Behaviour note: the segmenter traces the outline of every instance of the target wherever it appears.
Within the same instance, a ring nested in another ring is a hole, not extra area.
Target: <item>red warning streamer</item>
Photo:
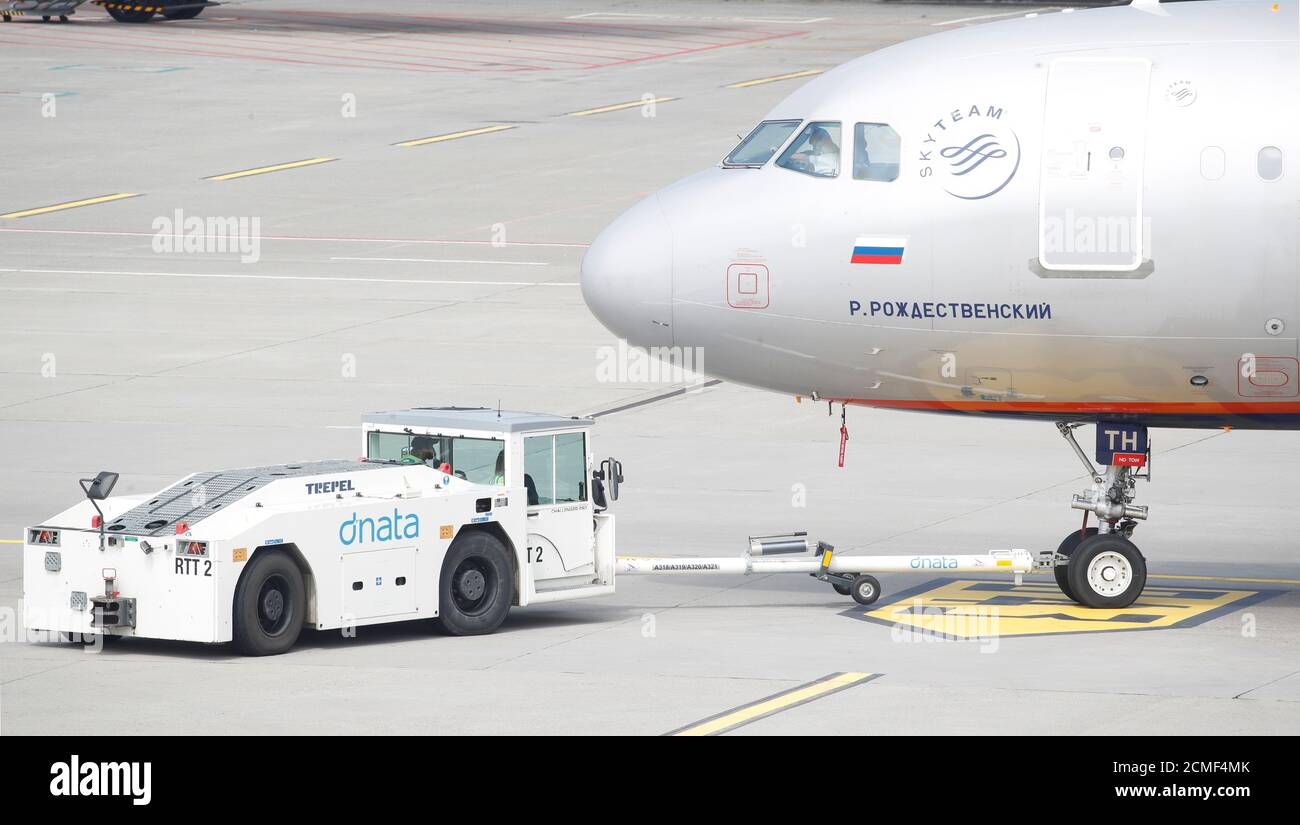
[[[842,421],[840,431],[840,442],[838,467],[842,469],[845,465],[846,447],[849,436],[846,424],[845,409],[842,406]]]

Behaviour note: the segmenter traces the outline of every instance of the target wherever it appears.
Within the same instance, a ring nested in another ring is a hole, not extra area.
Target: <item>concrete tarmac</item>
[[[654,401],[674,384],[605,380],[597,367],[615,340],[586,310],[576,283],[583,248],[607,222],[646,193],[713,163],[806,76],[891,43],[1031,7],[811,2],[454,2],[230,2],[191,21],[122,26],[89,4],[66,26],[24,19],[0,26],[0,112],[7,158],[0,179],[0,539],[0,734],[438,733],[661,734],[716,718],[722,733],[1300,733],[1300,570],[1294,527],[1300,443],[1288,432],[1156,431],[1153,482],[1139,489],[1153,516],[1135,536],[1166,596],[1244,592],[1240,602],[1167,628],[1134,632],[1063,623],[1067,631],[964,640],[905,631],[805,576],[623,578],[614,597],[516,610],[496,636],[448,639],[417,623],[363,628],[356,639],[309,631],[287,656],[244,660],[228,649],[130,639],[98,651],[20,639],[21,531],[79,500],[77,479],[106,468],[122,473],[119,493],[149,493],[192,471],[358,454],[362,412],[422,405],[486,405],[583,415],[650,400],[598,419],[596,452],[621,458],[627,481],[616,509],[622,554],[740,555],[748,535],[804,530],[848,553],[979,552],[998,547],[1053,548],[1079,521],[1069,495],[1087,486],[1076,459],[1051,425],[850,409],[847,467],[837,468],[839,420],[822,406],[726,383]],[[169,248],[164,234],[187,218],[256,220],[257,249]],[[883,601],[959,578],[921,572],[883,577]]]

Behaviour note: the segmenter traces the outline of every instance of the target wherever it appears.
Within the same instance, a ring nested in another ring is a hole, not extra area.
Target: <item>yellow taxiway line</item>
[[[770,83],[813,76],[821,74],[823,70],[805,70],[785,74],[751,80],[730,84],[725,87],[734,89],[751,87]]]
[[[1170,575],[1153,574],[1148,574],[1148,578],[1197,581],[1220,582],[1259,583],[1278,584],[1300,584],[1300,580],[1234,577],[1214,576]]]
[[[702,736],[717,735],[775,714],[866,682],[881,674],[849,672],[845,673],[834,673],[817,680],[700,721],[671,732],[672,736]]]
[[[4,539],[0,539],[0,543],[11,544],[19,544],[23,543],[22,540]]]
[[[402,147],[412,147],[448,141],[517,128],[516,125],[506,124],[501,124],[428,137],[404,141],[392,145]]]
[[[587,116],[604,113],[639,107],[650,104],[657,104],[677,100],[677,98],[671,97],[657,97],[650,100],[642,100],[632,101],[594,108],[566,113],[566,116]]]
[[[280,164],[238,171],[204,178],[204,180],[219,181],[224,181],[298,168],[326,163],[338,160],[337,158],[327,157],[315,158]]]
[[[12,219],[21,218],[81,207],[138,197],[138,193],[118,193],[109,195],[79,200],[30,209],[0,214],[0,219]]]

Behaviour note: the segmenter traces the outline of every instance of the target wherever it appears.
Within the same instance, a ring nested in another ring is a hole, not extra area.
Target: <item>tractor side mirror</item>
[[[109,496],[119,477],[118,473],[106,471],[101,471],[92,479],[80,479],[79,482],[86,496],[98,514],[99,544],[100,551],[104,551],[105,533],[105,524],[103,512],[98,503]]]
[[[118,473],[102,471],[93,479],[83,479],[82,484],[86,497],[94,501],[100,501],[108,498],[119,477]]]
[[[618,501],[620,485],[624,481],[621,463],[612,457],[604,460],[601,464],[601,479],[604,483],[610,499],[614,501]]]

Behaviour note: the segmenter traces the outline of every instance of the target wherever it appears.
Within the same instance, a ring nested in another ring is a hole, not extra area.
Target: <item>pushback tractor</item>
[[[1007,549],[975,555],[845,556],[801,533],[755,537],[740,557],[707,558],[616,556],[615,518],[608,508],[624,479],[620,461],[594,458],[591,419],[477,408],[440,407],[367,414],[361,426],[362,457],[193,473],[153,495],[110,496],[118,475],[106,471],[82,482],[85,501],[26,531],[24,542],[24,627],[84,639],[128,637],[227,644],[248,655],[279,654],[291,648],[303,629],[340,630],[382,623],[429,619],[454,636],[496,631],[511,608],[613,594],[616,574],[794,573],[814,576],[865,606],[880,597],[880,584],[870,573],[934,571],[947,573],[1051,571],[1057,555]]]

